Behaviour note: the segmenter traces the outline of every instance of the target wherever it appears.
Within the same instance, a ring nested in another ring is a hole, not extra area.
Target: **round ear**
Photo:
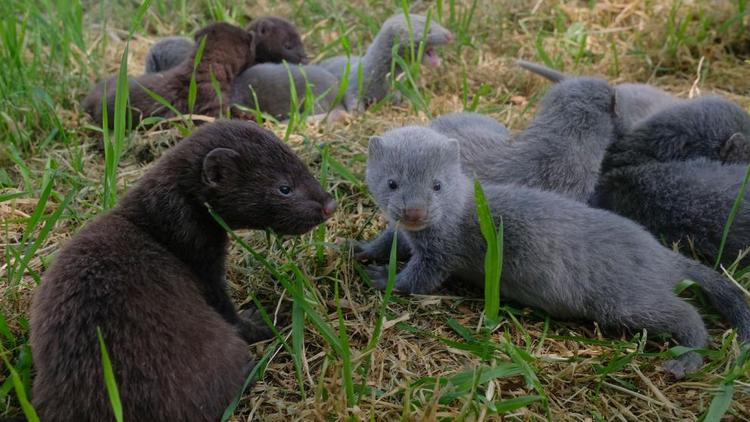
[[[368,158],[383,158],[384,152],[383,139],[379,136],[371,136],[369,140],[368,149]]]
[[[257,41],[257,39],[256,35],[254,31],[248,31],[248,41],[250,45],[254,47]]]
[[[214,187],[218,186],[227,179],[227,175],[237,171],[237,165],[236,160],[240,155],[237,151],[227,148],[216,148],[209,152],[203,160],[202,173],[202,179],[205,184]]]

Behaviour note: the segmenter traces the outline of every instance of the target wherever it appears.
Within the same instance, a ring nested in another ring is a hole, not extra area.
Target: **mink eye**
[[[283,185],[279,187],[279,191],[282,195],[287,196],[291,194],[292,192],[292,188],[286,185]]]
[[[292,49],[292,45],[290,44],[285,44],[284,47],[285,49],[290,50]]]
[[[433,190],[436,191],[436,192],[441,190],[441,183],[439,181],[435,181],[433,185]]]
[[[392,190],[396,190],[398,187],[398,185],[394,180],[390,179],[388,181],[388,187]]]

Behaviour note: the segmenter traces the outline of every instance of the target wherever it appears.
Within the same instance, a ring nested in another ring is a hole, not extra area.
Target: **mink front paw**
[[[354,254],[355,259],[359,261],[375,261],[379,259],[379,255],[375,249],[370,242],[359,241],[355,240],[350,240],[350,245]]]
[[[273,331],[262,318],[261,313],[257,308],[254,307],[240,312],[239,317],[239,321],[237,324],[237,328],[241,337],[249,344],[251,344],[272,338],[274,335]]]
[[[664,362],[662,366],[665,371],[671,374],[677,380],[681,379],[686,375],[696,371],[701,367],[703,360],[702,356],[695,352],[688,352],[675,359]]]
[[[372,265],[367,267],[366,271],[374,287],[380,290],[385,290],[388,282],[388,272],[389,268],[388,265]],[[397,275],[394,281],[393,288],[393,292],[412,293],[412,289],[407,285],[400,282],[400,278]]]
[[[380,290],[385,290],[387,285],[388,277],[388,266],[372,265],[367,267],[366,271],[374,287]]]

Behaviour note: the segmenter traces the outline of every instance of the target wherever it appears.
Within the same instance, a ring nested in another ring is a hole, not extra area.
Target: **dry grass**
[[[471,98],[484,83],[493,89],[479,101],[479,109],[516,130],[523,129],[547,83],[513,66],[514,58],[539,59],[537,45],[569,72],[604,76],[615,82],[648,82],[681,96],[689,96],[703,59],[697,86],[702,93],[718,92],[746,107],[750,104],[750,38],[737,27],[722,33],[719,26],[737,12],[736,3],[685,1],[676,11],[676,23],[686,22],[684,33],[675,35],[666,22],[677,2],[636,0],[585,2],[479,0],[471,27],[462,42],[443,50],[443,68],[423,71],[420,88],[430,100],[430,109],[414,111],[408,103],[355,116],[334,125],[307,124],[289,138],[290,143],[316,173],[319,169],[321,144],[330,145],[332,157],[362,177],[368,136],[408,123],[426,122],[431,115],[463,109],[462,84],[466,76]],[[467,343],[447,322],[451,319],[472,330],[480,325],[481,295],[453,286],[435,296],[394,297],[388,307],[388,320],[366,377],[354,373],[354,382],[368,387],[354,407],[348,409],[342,382],[342,361],[311,326],[306,329],[302,361],[306,398],[302,399],[291,356],[282,348],[271,360],[261,380],[243,398],[233,420],[325,420],[355,418],[381,420],[502,419],[483,406],[480,395],[492,402],[539,393],[519,376],[495,379],[445,404],[437,399],[451,387],[436,387],[436,380],[492,363],[450,342]],[[525,420],[693,420],[705,413],[717,386],[738,355],[736,343],[708,357],[702,372],[676,383],[658,368],[672,343],[664,339],[643,339],[642,333],[603,333],[591,322],[557,322],[530,310],[505,308],[506,321],[479,343],[498,346],[508,341],[531,355],[530,363],[548,400],[548,407],[539,401],[503,416]],[[372,238],[384,224],[367,190],[332,172],[328,179],[341,207],[327,227],[325,262],[316,262],[310,235],[268,245],[262,233],[245,234],[251,244],[279,265],[290,259],[285,253],[294,243],[298,252],[293,258],[307,274],[320,301],[315,308],[337,327],[334,285],[339,285],[346,330],[355,363],[371,337],[383,295],[363,283],[343,244],[347,238]],[[35,180],[41,180],[47,156],[56,159],[61,173],[54,190],[63,196],[74,186],[80,186],[72,204],[41,245],[20,284],[8,284],[8,262],[0,265],[1,312],[21,344],[27,337],[26,314],[34,284],[31,271],[40,273],[66,239],[98,211],[104,163],[96,139],[77,103],[85,93],[85,86],[72,84],[66,98],[56,98],[56,112],[71,135],[69,142],[30,147],[23,156]],[[306,43],[313,56],[347,28],[351,38],[369,40],[374,33],[355,12],[364,11],[379,23],[395,10],[375,0],[305,2],[298,8],[262,0],[253,6],[232,8],[249,16],[276,14],[290,17],[302,26]],[[240,248],[231,248],[228,278],[236,303],[251,307],[247,292],[254,291],[264,302],[289,304],[289,295]],[[119,169],[120,186],[127,188],[149,167],[138,160],[157,156],[182,137],[177,129],[159,129],[135,135]],[[128,23],[111,24],[103,34],[95,6],[86,16],[91,61],[101,65],[101,74],[116,73]],[[38,198],[32,195],[0,203],[3,226],[2,256],[20,240]],[[145,29],[130,43],[130,69],[141,70],[146,49],[160,36],[179,32],[177,20],[151,12],[147,14]],[[750,378],[746,375],[737,381],[728,420],[750,420]],[[709,320],[713,351],[720,349],[729,330],[714,317]],[[19,168],[2,156],[3,165],[18,188],[4,188],[0,194],[25,190]],[[206,14],[198,4],[189,12],[188,27],[207,21]],[[10,414],[18,412],[18,403],[12,394],[4,399]],[[269,343],[253,344],[252,351],[259,355],[268,352]],[[602,369],[626,356],[633,358],[609,372]],[[63,197],[52,196],[46,207],[50,214]],[[423,12],[431,5],[415,1],[412,11]],[[95,47],[103,36],[109,40],[101,55]],[[456,7],[465,14],[472,2],[463,0]],[[583,43],[576,37],[574,24],[587,35]],[[504,352],[494,351],[497,362],[510,360]],[[286,127],[269,125],[281,137]],[[88,67],[90,79],[96,78],[96,66]],[[750,288],[747,274],[738,280]],[[11,350],[17,360],[22,347]]]

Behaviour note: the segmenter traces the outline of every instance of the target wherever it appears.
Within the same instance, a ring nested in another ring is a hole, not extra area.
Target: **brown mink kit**
[[[248,341],[257,341],[261,323],[238,316],[226,290],[225,271],[228,235],[209,213],[206,203],[234,229],[270,229],[281,234],[303,234],[330,217],[337,206],[293,151],[271,133],[250,122],[222,121],[203,126],[168,151],[120,201],[116,207],[87,224],[64,246],[34,294],[31,310],[31,344],[36,373],[33,385],[33,403],[43,421],[101,421],[114,419],[105,387],[97,333],[99,327],[108,349],[121,398],[126,421],[216,421],[237,393],[254,364],[247,349]]]
[[[178,111],[184,114],[189,113],[188,106],[189,86],[193,73],[194,61],[200,40],[205,37],[205,45],[200,62],[195,70],[197,93],[193,113],[218,117],[222,111],[228,110],[232,84],[236,76],[246,68],[255,63],[255,49],[254,34],[243,29],[226,23],[214,23],[199,30],[195,35],[196,45],[189,57],[175,67],[159,73],[148,73],[128,80],[130,101],[129,105],[132,112],[132,125],[136,126],[143,118],[151,116],[172,117],[175,113],[149,95],[142,86],[160,95]],[[83,107],[98,124],[102,125],[102,95],[104,95],[105,81],[97,84],[83,101]],[[109,128],[113,128],[117,76],[106,81],[106,96]],[[218,96],[212,82],[212,74],[219,84],[221,96]]]

